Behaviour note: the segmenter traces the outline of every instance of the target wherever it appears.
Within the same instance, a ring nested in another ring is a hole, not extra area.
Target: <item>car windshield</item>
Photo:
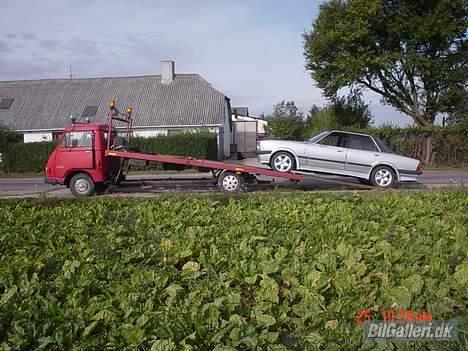
[[[321,139],[324,136],[328,133],[330,132],[326,131],[323,131],[325,132],[322,132],[314,136],[307,141],[310,143],[314,143]]]
[[[393,153],[393,151],[380,139],[376,137],[373,137],[379,148],[380,148],[381,152],[389,153]]]

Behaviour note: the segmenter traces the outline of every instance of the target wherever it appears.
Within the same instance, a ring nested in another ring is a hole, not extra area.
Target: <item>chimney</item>
[[[161,82],[164,84],[169,84],[173,82],[174,81],[175,73],[175,62],[173,61],[161,61]]]

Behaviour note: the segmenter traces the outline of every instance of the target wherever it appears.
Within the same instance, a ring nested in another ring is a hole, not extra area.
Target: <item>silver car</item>
[[[421,173],[419,160],[394,154],[379,138],[368,135],[334,130],[323,132],[304,142],[280,140],[265,140],[257,143],[257,157],[259,162],[270,165],[272,169],[280,172],[305,171],[355,177],[362,182],[385,188],[390,187],[397,182],[414,182]]]

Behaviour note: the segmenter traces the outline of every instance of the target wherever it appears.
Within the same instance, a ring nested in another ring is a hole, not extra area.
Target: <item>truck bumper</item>
[[[60,183],[54,178],[51,178],[45,177],[44,179],[44,183],[47,184],[56,185]]]

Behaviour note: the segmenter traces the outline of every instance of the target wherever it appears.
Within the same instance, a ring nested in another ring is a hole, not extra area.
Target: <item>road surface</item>
[[[109,187],[108,194],[117,194],[121,193],[138,195],[145,194],[171,192],[210,192],[217,191],[217,187],[213,185],[210,173],[183,173],[167,175],[129,175],[129,182],[120,187]],[[70,190],[62,186],[55,186],[44,184],[43,178],[2,178],[0,182],[0,197],[35,197],[39,196],[62,197],[71,197]],[[270,190],[275,188],[309,190],[307,191],[321,190],[366,189],[370,188],[362,185],[352,178],[330,176],[306,177],[305,181],[295,184],[283,179],[274,179],[273,183],[251,186],[251,190]],[[434,170],[426,171],[419,178],[417,183],[409,183],[398,186],[405,189],[445,187],[443,186],[464,187],[468,186],[468,169],[463,170]],[[141,178],[152,178],[142,182]],[[267,180],[272,178],[263,178]]]

